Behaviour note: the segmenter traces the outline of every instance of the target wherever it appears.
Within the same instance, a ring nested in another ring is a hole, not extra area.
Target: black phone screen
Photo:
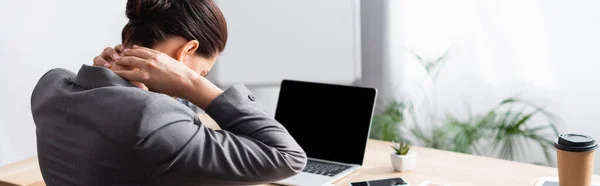
[[[372,180],[371,181],[357,182],[351,183],[351,186],[403,186],[407,185],[407,182],[400,178],[389,178],[391,179]]]

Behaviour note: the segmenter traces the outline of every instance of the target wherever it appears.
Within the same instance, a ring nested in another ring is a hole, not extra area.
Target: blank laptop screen
[[[354,87],[323,84],[284,80],[281,86],[275,117],[291,134],[305,151],[310,158],[314,158],[345,163],[362,165],[367,140],[376,96],[376,90],[371,88]]]

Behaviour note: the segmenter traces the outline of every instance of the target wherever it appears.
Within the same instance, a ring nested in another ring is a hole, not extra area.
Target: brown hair
[[[223,51],[225,47],[227,39],[227,27],[225,19],[222,13],[215,3],[211,0],[128,0],[126,7],[126,14],[129,19],[122,32],[122,41],[125,46],[130,46],[135,44],[150,48],[171,36],[181,36],[188,40],[197,40],[200,44],[196,53],[203,57],[209,58]]]

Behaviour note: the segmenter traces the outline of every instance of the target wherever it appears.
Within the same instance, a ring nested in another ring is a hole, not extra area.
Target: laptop
[[[284,185],[307,186],[318,186],[332,183],[357,170],[362,166],[377,94],[376,89],[370,88],[298,81],[292,80],[283,80],[281,86],[275,115],[275,119],[283,125],[305,151],[309,159],[305,169],[297,175],[275,183]]]

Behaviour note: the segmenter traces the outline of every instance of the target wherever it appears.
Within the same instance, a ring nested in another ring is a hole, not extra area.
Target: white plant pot
[[[413,169],[416,165],[417,158],[417,154],[412,152],[409,152],[405,155],[398,155],[394,153],[391,154],[391,162],[394,169],[395,170],[401,172],[409,171]]]

